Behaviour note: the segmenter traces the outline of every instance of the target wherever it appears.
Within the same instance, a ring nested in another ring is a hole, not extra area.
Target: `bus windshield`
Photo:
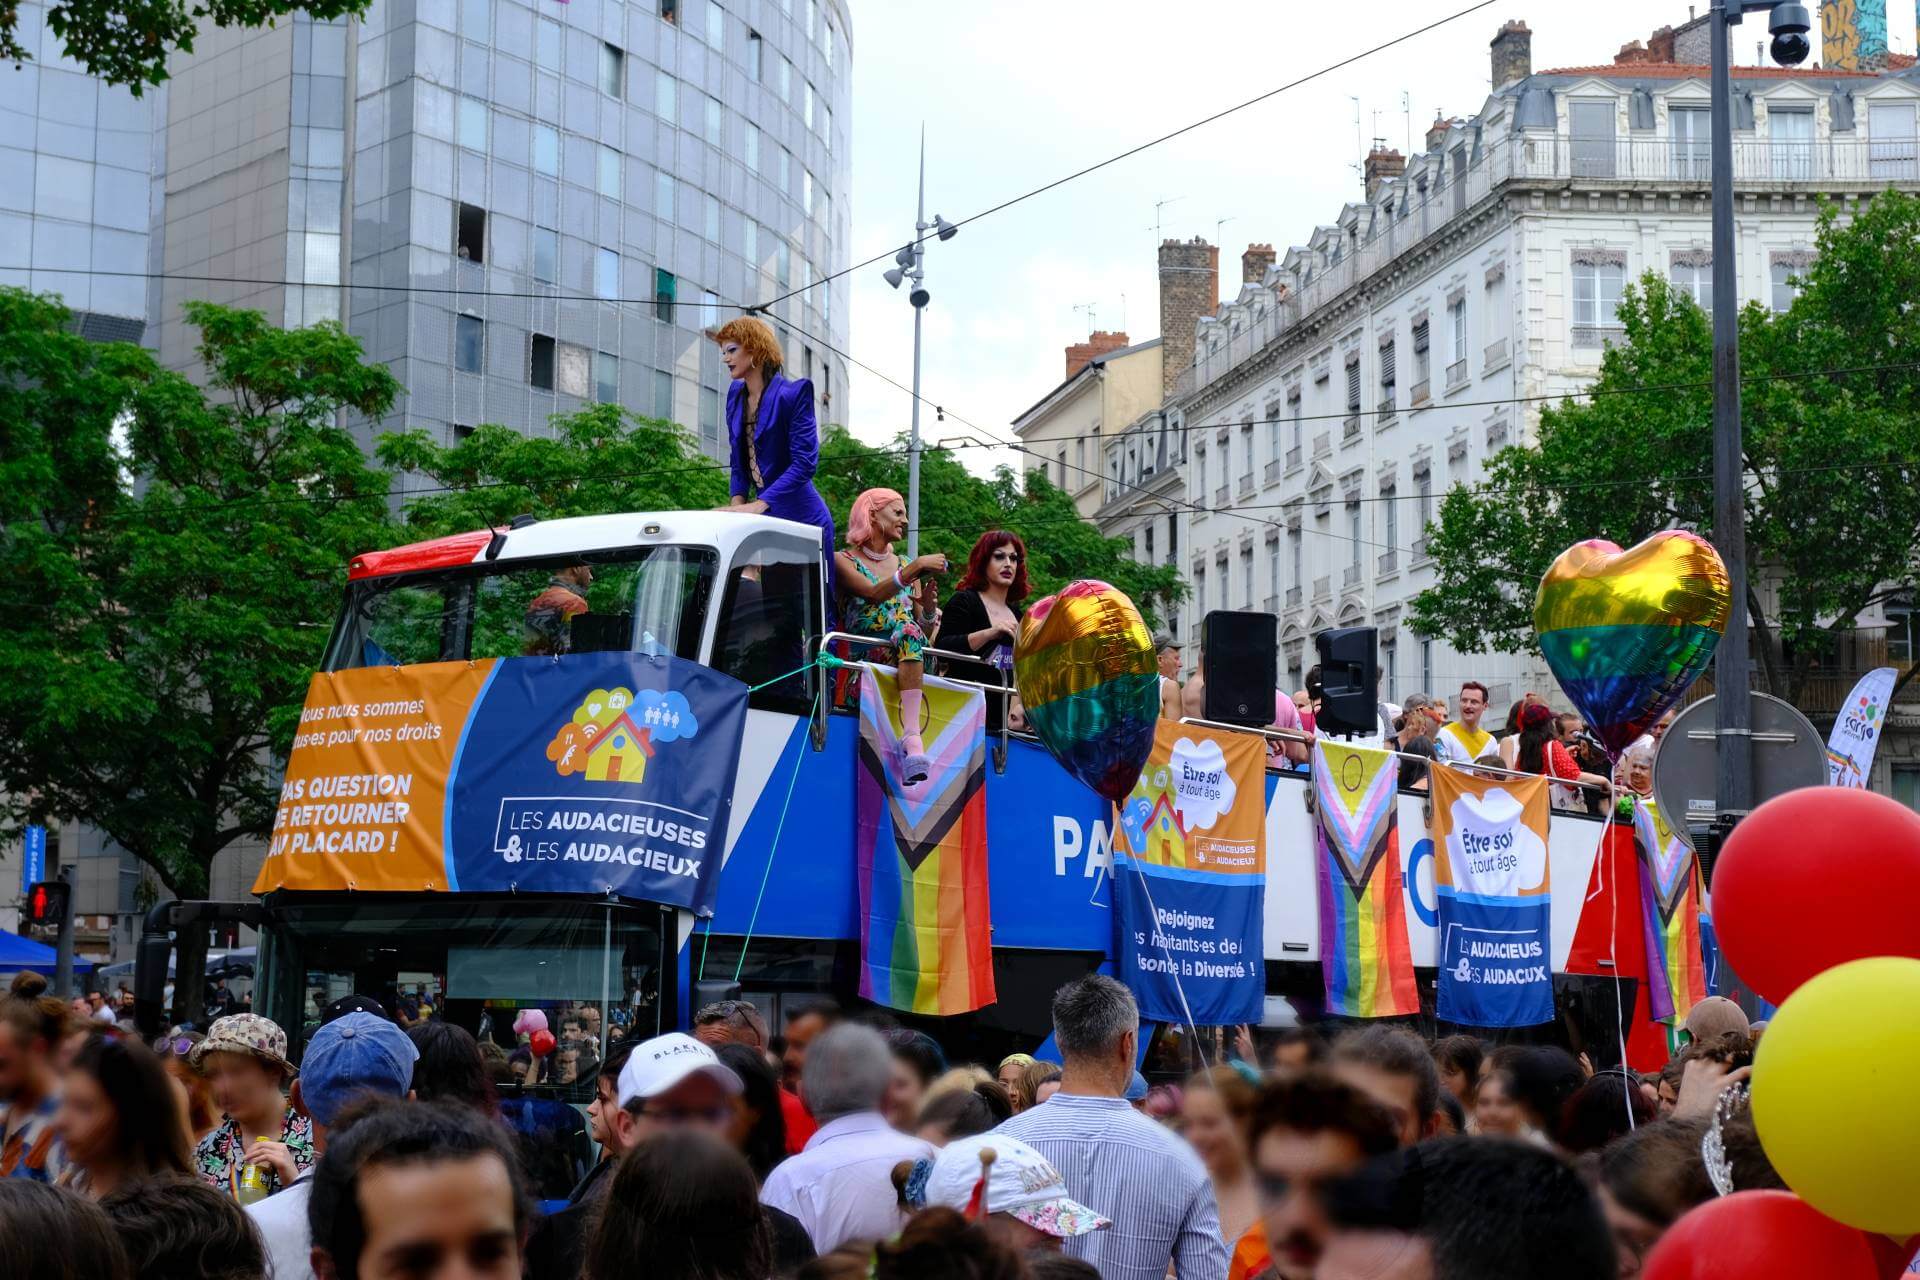
[[[353,581],[323,666],[327,670],[473,659],[609,651],[637,651],[696,660],[718,557],[711,548],[663,545],[577,553],[553,559],[500,561]]]

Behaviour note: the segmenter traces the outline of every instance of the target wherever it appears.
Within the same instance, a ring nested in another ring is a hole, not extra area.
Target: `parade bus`
[[[701,1004],[725,994],[755,1001],[776,1031],[793,1008],[826,995],[851,1004],[861,939],[855,878],[855,755],[860,731],[843,689],[855,669],[809,665],[824,650],[858,655],[859,639],[831,632],[818,530],[764,515],[682,511],[531,521],[367,553],[353,560],[321,672],[518,658],[528,653],[528,607],[563,573],[583,582],[589,609],[570,619],[570,640],[546,659],[560,668],[611,652],[666,653],[739,680],[749,693],[711,917],[619,893],[547,893],[465,885],[270,887],[245,903],[163,903],[152,911],[140,953],[141,1013],[155,1020],[171,942],[182,929],[241,922],[258,929],[254,1008],[287,1028],[298,1050],[330,1001],[354,992],[455,1022],[512,1052],[515,1009],[542,1007],[559,1042],[587,1046],[530,1080],[524,1060],[498,1069],[508,1088],[579,1104],[592,1096],[592,1057],[612,1036],[643,1037],[687,1026]],[[1037,741],[1000,728],[986,751],[989,889],[997,1002],[966,1017],[919,1021],[955,1053],[983,1061],[1038,1044],[1049,1032],[1048,999],[1059,984],[1112,961],[1111,805],[1068,774]],[[1311,1010],[1320,982],[1313,839],[1305,772],[1267,772],[1264,949],[1268,990]],[[1556,812],[1550,839],[1554,970],[1563,968],[1602,837],[1599,820]],[[1422,793],[1400,794],[1404,892],[1412,952],[1430,1005],[1436,910]]]

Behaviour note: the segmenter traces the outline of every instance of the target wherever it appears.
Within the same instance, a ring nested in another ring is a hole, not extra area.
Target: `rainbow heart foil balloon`
[[[1034,734],[1071,774],[1111,801],[1120,802],[1133,790],[1152,748],[1160,704],[1158,672],[1153,642],[1137,608],[1125,593],[1107,583],[1082,579],[1035,603],[1023,617],[1015,647],[1014,669],[1019,695]]]
[[[1659,720],[1710,662],[1729,615],[1729,585],[1725,567],[1713,546],[1695,533],[1672,530],[1659,533],[1624,551],[1612,542],[1597,539],[1580,542],[1558,556],[1540,583],[1534,613],[1537,640],[1549,667],[1593,734],[1615,757]]]

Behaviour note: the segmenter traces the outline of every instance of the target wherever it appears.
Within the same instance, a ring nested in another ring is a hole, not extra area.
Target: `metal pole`
[[[921,385],[922,306],[915,304],[912,396],[909,454],[908,533],[907,555],[910,560],[918,556],[921,441],[920,429]],[[925,151],[923,126],[920,151],[919,182],[913,269],[910,274],[917,291],[924,277],[924,247],[920,242],[927,228],[925,216]]]
[[[1743,816],[1752,806],[1752,759],[1749,695],[1750,684],[1740,371],[1739,361],[1731,113],[1731,25],[1741,17],[1741,0],[1713,0],[1710,17],[1712,43],[1711,130],[1714,415],[1713,420],[1714,542],[1727,568],[1731,603],[1724,633],[1715,655],[1715,699],[1718,758],[1717,806],[1723,822]]]
[[[55,994],[63,1000],[71,1000],[75,994],[74,985],[74,898],[76,886],[75,867],[70,863],[59,868],[58,878],[68,886],[66,907],[57,925],[56,944],[56,967],[54,981]]]

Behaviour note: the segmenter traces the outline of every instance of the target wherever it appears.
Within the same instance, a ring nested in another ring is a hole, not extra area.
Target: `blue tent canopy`
[[[50,976],[54,974],[56,966],[56,952],[54,948],[10,932],[0,931],[0,973],[11,973],[26,970]],[[93,963],[77,956],[74,960],[74,971],[78,973],[91,971]]]

